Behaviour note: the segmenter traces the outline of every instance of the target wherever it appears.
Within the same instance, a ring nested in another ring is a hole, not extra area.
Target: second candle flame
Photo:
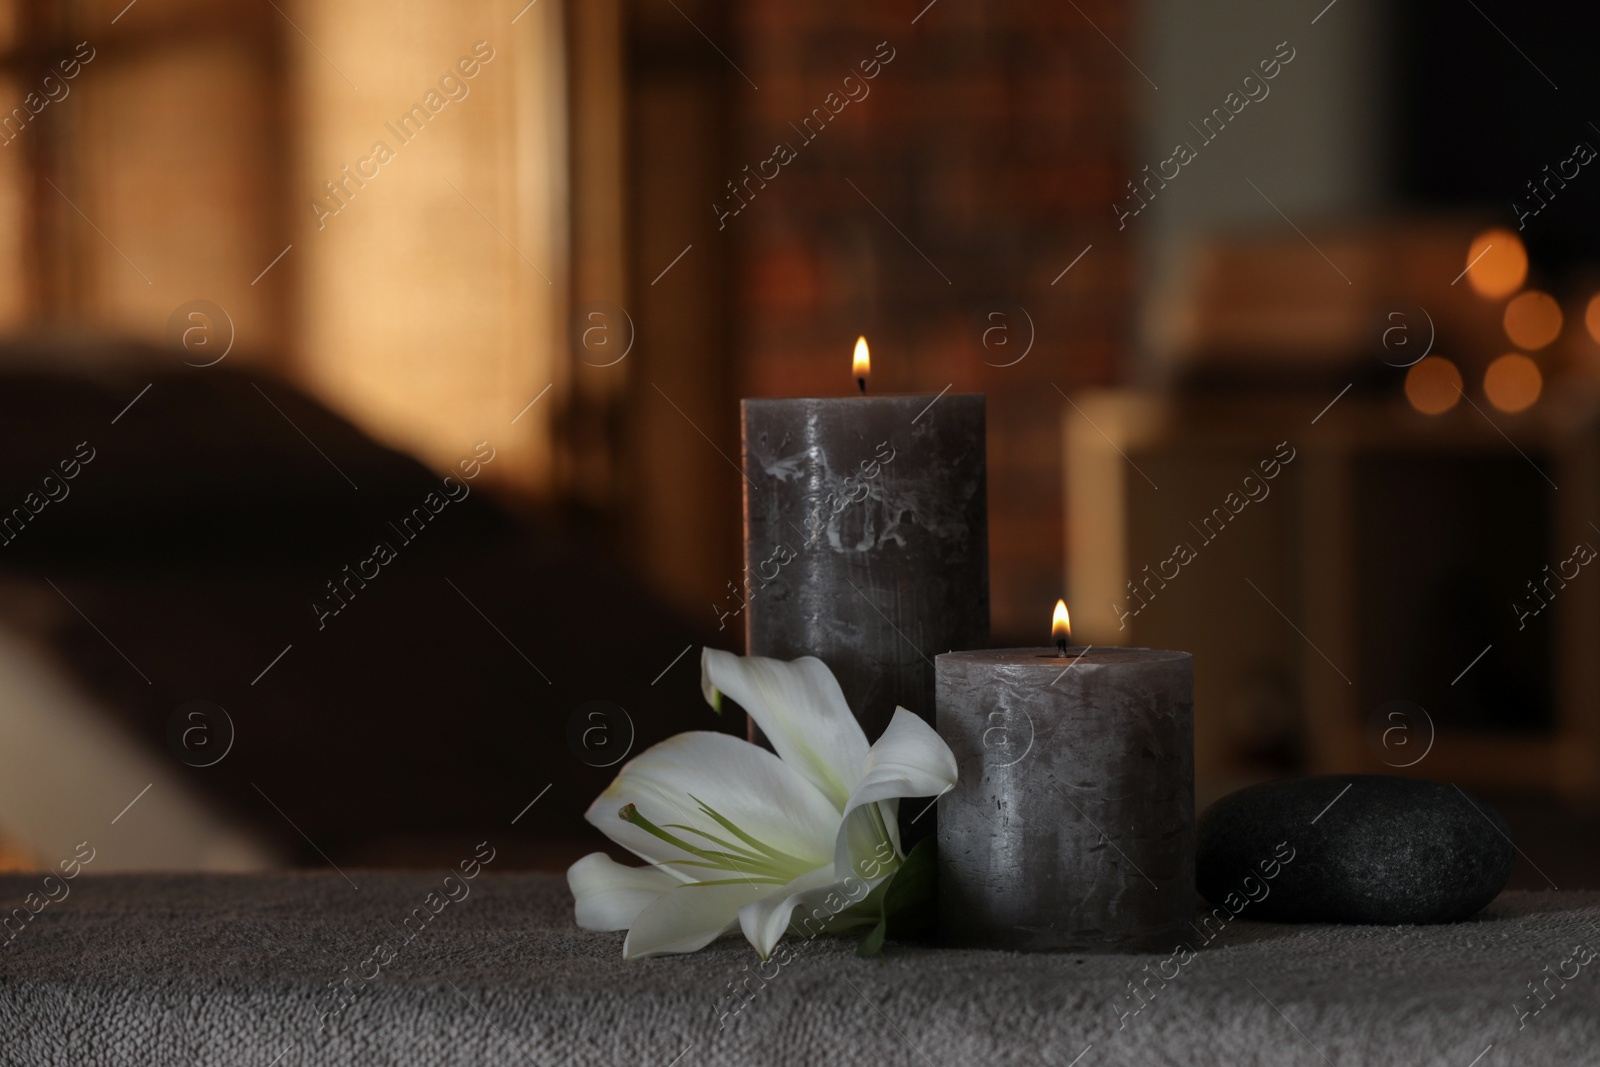
[[[868,345],[864,336],[859,336],[855,345],[852,366],[852,373],[856,380],[862,394],[866,393],[866,385],[870,372],[870,359]]]
[[[1063,599],[1058,599],[1052,618],[1052,636],[1059,653],[1064,655],[1071,636],[1070,620],[1068,611]]]

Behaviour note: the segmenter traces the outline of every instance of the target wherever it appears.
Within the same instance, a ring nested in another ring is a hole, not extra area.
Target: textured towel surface
[[[1506,894],[1473,922],[1438,927],[1296,927],[1232,921],[1198,956],[1036,956],[891,946],[879,960],[858,960],[845,940],[794,941],[797,959],[762,966],[744,942],[729,939],[693,956],[623,962],[619,935],[576,930],[564,882],[555,876],[481,873],[460,902],[443,903],[443,875],[349,872],[355,888],[337,873],[248,876],[81,876],[63,901],[46,905],[0,952],[0,1062],[10,1065],[613,1064],[684,1067],[713,1064],[1100,1065],[1309,1065],[1574,1065],[1600,1062],[1600,958],[1585,963],[1576,945],[1600,945],[1600,894]],[[0,904],[8,910],[40,887],[38,877],[0,877]],[[348,985],[361,991],[343,1009],[329,984],[360,972]],[[438,913],[426,924],[405,918],[431,894]],[[1143,1010],[1128,985],[1143,980]]]

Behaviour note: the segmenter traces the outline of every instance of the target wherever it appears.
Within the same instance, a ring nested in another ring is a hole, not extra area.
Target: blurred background
[[[1600,885],[1592,850],[1600,785],[1600,515],[1600,190],[1588,55],[1600,12],[1434,2],[818,0],[417,0],[386,5],[286,0],[0,0],[0,659],[0,866],[51,866],[87,837],[102,869],[449,864],[487,837],[511,866],[560,868],[598,841],[580,816],[626,754],[686,728],[724,729],[698,695],[698,646],[741,647],[718,605],[741,572],[739,397],[847,394],[854,338],[871,339],[874,391],[987,393],[994,644],[1044,644],[1054,598],[1066,593],[1079,640],[1194,650],[1201,803],[1254,780],[1332,770],[1424,774],[1493,797],[1519,834],[1519,885]]]

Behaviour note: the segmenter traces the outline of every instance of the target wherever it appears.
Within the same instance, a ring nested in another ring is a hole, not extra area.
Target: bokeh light
[[[1600,342],[1600,294],[1596,294],[1589,302],[1586,309],[1585,320],[1586,327],[1590,335],[1596,342]]]
[[[1528,290],[1513,297],[1507,305],[1504,314],[1504,328],[1509,339],[1520,349],[1537,350],[1552,342],[1559,335],[1563,322],[1562,312],[1556,300],[1548,294],[1537,290]]]
[[[1424,414],[1435,415],[1445,412],[1456,406],[1463,394],[1463,378],[1453,362],[1443,357],[1429,356],[1411,367],[1405,379],[1405,393],[1413,408]]]
[[[1499,357],[1490,364],[1485,373],[1484,390],[1488,399],[1497,409],[1509,413],[1523,412],[1537,401],[1542,391],[1542,374],[1532,359],[1520,353],[1511,353]]]
[[[1491,228],[1478,235],[1469,248],[1465,262],[1469,282],[1480,295],[1491,298],[1504,297],[1516,291],[1526,279],[1528,266],[1527,254],[1521,241],[1513,231],[1501,228]]]

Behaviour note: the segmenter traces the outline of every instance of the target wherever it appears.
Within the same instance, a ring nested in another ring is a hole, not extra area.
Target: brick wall
[[[735,250],[735,363],[739,396],[828,395],[849,391],[848,356],[858,332],[873,343],[875,391],[936,393],[943,388],[988,393],[993,617],[995,640],[1044,641],[1050,609],[1064,582],[1060,423],[1064,390],[1114,380],[1128,359],[1133,303],[1132,246],[1116,229],[1110,206],[1129,174],[1130,80],[1139,77],[1088,20],[1126,49],[1132,35],[1127,0],[1044,0],[939,0],[924,11],[925,0],[740,0],[731,6],[732,57],[757,88],[735,76],[735,162],[725,180],[745,181],[785,142],[796,152],[771,180],[740,185],[745,207],[723,187],[723,224]],[[892,48],[892,57],[869,82],[808,142],[796,128],[814,108],[838,107],[847,74]],[[1035,341],[1026,358],[1009,367],[1025,346],[1031,316]],[[1063,277],[1060,272],[1091,243],[1094,247]]]

